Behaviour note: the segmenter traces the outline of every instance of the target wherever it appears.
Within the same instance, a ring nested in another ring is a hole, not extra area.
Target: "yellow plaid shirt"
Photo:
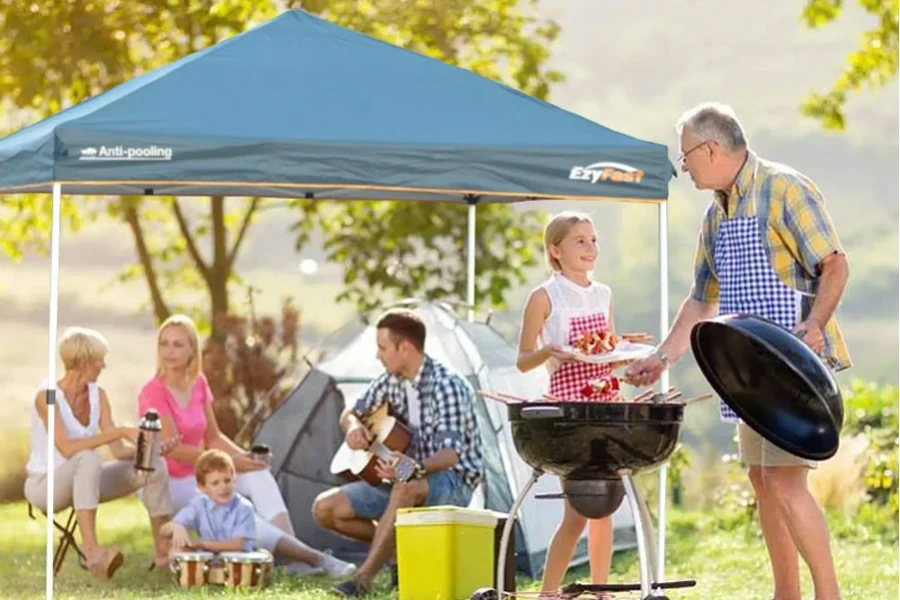
[[[770,262],[783,284],[804,294],[802,318],[806,318],[812,306],[812,297],[816,294],[821,260],[834,253],[844,254],[834,227],[824,205],[822,194],[812,180],[787,166],[761,159],[751,151],[729,192],[717,191],[703,218],[695,261],[695,272],[692,298],[707,303],[718,302],[719,286],[715,270],[715,244],[719,225],[724,219],[759,217],[762,237]],[[836,317],[832,316],[824,328],[825,347],[822,354],[827,364],[836,371],[850,368],[852,362]],[[757,195],[755,208],[752,201],[752,192],[755,188]],[[758,162],[758,172],[754,181],[754,169]]]

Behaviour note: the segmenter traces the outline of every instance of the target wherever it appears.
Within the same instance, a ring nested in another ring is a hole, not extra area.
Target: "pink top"
[[[202,373],[192,385],[189,405],[184,409],[171,393],[162,380],[156,377],[145,385],[139,396],[139,417],[152,407],[162,416],[169,416],[174,420],[178,433],[182,436],[181,443],[197,447],[202,447],[207,424],[205,406],[212,403],[213,397],[206,378]],[[195,475],[195,465],[166,456],[169,477],[178,478]]]

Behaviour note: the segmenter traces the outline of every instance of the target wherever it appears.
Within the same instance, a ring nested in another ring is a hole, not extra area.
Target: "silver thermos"
[[[155,471],[154,465],[155,459],[159,454],[159,440],[161,433],[161,422],[157,411],[153,409],[149,409],[144,415],[138,424],[139,433],[137,438],[134,468],[140,471]]]

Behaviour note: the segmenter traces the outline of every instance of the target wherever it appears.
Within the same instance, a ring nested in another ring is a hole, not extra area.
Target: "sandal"
[[[330,591],[334,594],[346,598],[361,598],[368,595],[371,590],[354,580],[350,579],[333,587]]]
[[[169,562],[168,558],[165,558],[160,561],[157,559],[152,560],[147,570],[150,572],[154,571],[155,569],[159,569],[163,571],[167,570],[169,566]]]
[[[88,567],[93,576],[100,581],[104,581],[110,579],[121,566],[124,562],[124,557],[117,547],[111,547],[103,550],[97,558],[88,562]]]

